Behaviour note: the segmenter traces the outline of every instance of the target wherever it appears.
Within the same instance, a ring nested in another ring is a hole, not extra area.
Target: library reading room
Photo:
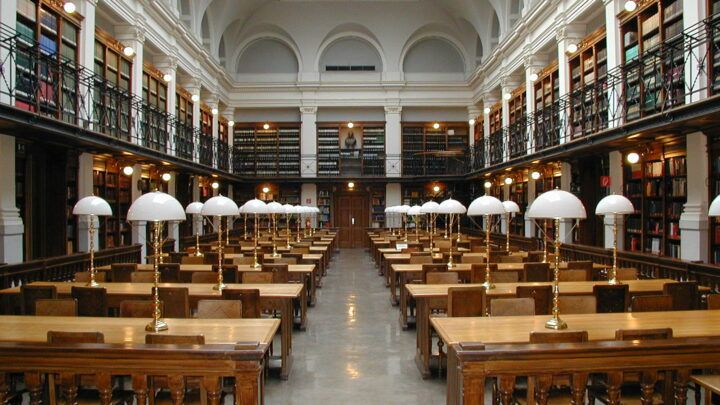
[[[0,0],[0,405],[180,405],[373,405],[720,404],[720,0]]]

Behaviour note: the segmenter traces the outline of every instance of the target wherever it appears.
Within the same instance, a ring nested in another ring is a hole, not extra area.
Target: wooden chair
[[[594,296],[560,296],[558,305],[561,314],[585,314],[596,313],[597,301]]]
[[[426,279],[424,284],[459,284],[459,277],[457,272],[429,272],[425,274]]]
[[[82,283],[86,283],[90,281],[90,273],[86,271],[82,271],[84,272],[79,272],[75,273],[73,278],[75,282]],[[100,272],[95,274],[95,278],[96,282],[106,282],[107,277],[105,272]]]
[[[205,340],[203,335],[178,335],[156,334],[151,334],[145,335],[145,344],[151,344],[174,345],[205,345]],[[156,404],[156,399],[160,391],[169,389],[168,380],[166,376],[153,376],[149,378],[148,390],[149,394],[149,404]],[[205,395],[199,379],[190,377],[185,379],[186,387],[191,390],[199,390],[202,399]],[[187,395],[183,396],[187,399]]]
[[[261,314],[260,299],[260,293],[258,289],[229,289],[227,288],[222,290],[222,298],[225,300],[239,300],[242,304],[242,318],[260,318]]]
[[[212,265],[213,264],[217,264],[219,260],[218,256],[218,252],[214,251],[205,251],[204,254],[203,259],[203,263],[201,264],[208,264]]]
[[[552,286],[547,285],[543,286],[518,286],[516,289],[516,298],[533,298],[535,305],[535,315],[547,315],[551,314],[552,306]]]
[[[486,291],[484,287],[452,287],[448,289],[447,317],[477,317],[486,315]]]
[[[632,298],[631,308],[632,312],[646,312],[669,311],[673,311],[673,304],[672,297],[668,295],[646,295],[644,296],[636,296]]]
[[[204,257],[202,256],[183,256],[181,259],[181,264],[191,264],[193,265],[204,264]]]
[[[509,255],[505,256],[500,256],[499,259],[499,263],[523,263],[524,259],[522,256],[516,255]]]
[[[112,282],[131,282],[130,275],[137,270],[137,264],[131,263],[118,263],[116,264],[111,264],[110,278]]]
[[[428,264],[422,264],[422,272],[420,280],[416,281],[425,284],[427,283],[427,274],[432,272],[433,273],[440,273],[448,271],[447,264],[426,263]]]
[[[494,283],[514,283],[519,281],[520,277],[517,271],[496,271],[495,272],[491,272],[491,276]]]
[[[237,319],[242,318],[242,306],[241,301],[237,300],[198,300],[197,317],[199,319]]]
[[[309,251],[309,246],[303,247],[296,247],[298,246],[294,247],[290,250],[290,253],[309,254],[310,250]]]
[[[597,313],[618,313],[627,312],[630,305],[629,285],[625,284],[612,285],[602,284],[602,285],[593,285],[593,295],[595,296],[597,305],[596,310]]]
[[[87,287],[73,286],[71,289],[71,296],[78,301],[78,316],[87,316],[104,317],[108,315],[108,311],[107,292],[105,288],[99,287]]]
[[[508,252],[504,250],[501,251],[497,250],[491,250],[489,255],[488,256],[488,260],[492,263],[500,263],[503,258],[508,256]]]
[[[569,261],[567,264],[567,269],[570,270],[583,270],[592,271],[593,266],[593,262],[591,261]]]
[[[523,265],[525,277],[523,281],[528,282],[547,282],[551,280],[550,269],[549,263],[535,262],[527,262]]]
[[[66,298],[62,299],[39,299],[35,301],[35,316],[77,316],[78,312],[77,307],[77,300],[70,298]]]
[[[223,265],[222,269],[223,271],[223,279],[224,283],[237,283],[237,275],[238,267],[235,265]],[[213,264],[212,269],[213,273],[215,273],[217,279],[218,266]]]
[[[297,258],[293,257],[280,257],[278,258],[268,258],[264,259],[269,263],[282,264],[289,264],[287,265],[293,264],[297,264]]]
[[[558,279],[560,282],[575,281],[590,281],[590,272],[584,269],[561,269],[558,273]]]
[[[486,264],[480,264],[476,263],[471,265],[471,275],[470,277],[471,283],[477,284],[485,282],[486,274]],[[490,263],[490,267],[491,277],[498,273],[497,267],[497,263]]]
[[[158,294],[159,298],[163,303],[163,315],[167,318],[191,318],[191,313],[189,301],[189,289],[186,287],[158,287]]]
[[[429,255],[411,255],[409,262],[411,264],[432,264],[433,262],[433,258]]]
[[[47,286],[31,285],[22,284],[20,288],[22,304],[22,314],[27,315],[35,315],[36,305],[36,301],[40,299],[53,299],[57,298],[57,291],[56,287],[51,285]]]
[[[639,273],[637,269],[635,268],[618,268],[617,271],[616,278],[619,280],[635,280],[639,279]]]
[[[544,257],[544,252],[542,251],[529,251],[527,257],[527,262],[542,262],[542,261]]]
[[[254,260],[253,256],[244,256],[242,257],[237,257],[230,259],[230,264],[236,265],[250,265],[254,264]]]
[[[217,284],[218,276],[216,272],[199,271],[197,272],[193,272],[191,276],[191,283]]]
[[[120,317],[131,318],[152,318],[154,313],[154,302],[150,300],[125,300],[120,302]],[[161,313],[165,314],[162,310],[162,302],[161,304]]]
[[[160,282],[165,283],[180,283],[180,264],[170,263],[158,264],[158,268],[160,275]]]
[[[524,316],[535,315],[535,301],[531,298],[504,298],[502,299],[495,299],[491,300],[490,309],[490,316]]]
[[[716,310],[720,309],[720,294],[711,294],[707,296],[707,309],[710,310]]]
[[[686,282],[666,283],[663,286],[663,294],[672,296],[673,300],[673,306],[674,310],[695,310],[698,306],[698,299],[699,295],[697,282],[693,281]]]
[[[449,239],[447,240],[444,239],[434,240],[435,248],[436,248],[441,252],[449,251],[452,244],[452,240]]]
[[[137,283],[154,283],[154,272],[150,271],[136,271],[130,274],[130,282]]]
[[[269,284],[273,283],[273,274],[264,272],[243,272],[242,275],[242,284]]]
[[[282,263],[273,263],[271,264],[262,264],[262,272],[267,272],[273,274],[273,283],[285,283],[289,282],[289,268],[288,264]]]

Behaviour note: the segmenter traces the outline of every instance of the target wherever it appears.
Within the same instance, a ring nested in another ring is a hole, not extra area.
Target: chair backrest
[[[183,256],[181,259],[181,264],[204,264],[204,257],[202,256]]]
[[[22,313],[26,315],[35,315],[36,301],[40,299],[52,299],[57,298],[57,290],[55,286],[50,285],[46,286],[32,285],[27,285],[23,284],[20,289],[22,300]]]
[[[145,337],[145,344],[161,344],[192,345],[201,345],[205,343],[204,335],[178,335],[156,334],[147,334]]]
[[[222,266],[223,272],[223,279],[224,283],[237,283],[237,274],[238,266],[231,264],[226,264]],[[213,264],[212,269],[213,273],[215,273],[217,279],[218,266]]]
[[[624,329],[616,330],[615,335],[616,340],[630,341],[631,340],[654,340],[673,339],[673,330],[670,328],[659,328],[657,329]]]
[[[273,283],[285,283],[289,282],[289,265],[285,263],[275,263],[271,264],[262,264],[262,272],[270,272],[273,276]]]
[[[199,300],[198,303],[197,314],[197,318],[202,319],[235,319],[242,318],[242,305],[240,300]]]
[[[604,284],[593,285],[593,295],[595,296],[597,305],[596,312],[599,313],[616,313],[627,312],[630,304],[629,286],[625,284],[610,285]]]
[[[671,296],[667,295],[643,295],[633,297],[631,307],[632,312],[645,312],[668,311],[673,311],[673,301]]]
[[[495,283],[514,283],[520,280],[519,271],[496,271],[491,273],[492,281]]]
[[[584,269],[561,269],[558,273],[558,280],[562,282],[565,281],[591,281],[590,276],[590,272]]]
[[[234,265],[243,265],[254,264],[254,258],[251,256],[244,256],[242,257],[235,257],[231,259],[231,263]]]
[[[84,272],[79,272],[75,273],[73,278],[75,282],[85,282],[85,283],[90,281],[90,273],[86,271],[82,271]],[[99,272],[95,274],[95,278],[96,282],[106,282],[107,278],[106,273],[104,272]]]
[[[65,298],[61,299],[39,299],[35,301],[35,316],[77,316],[77,300],[70,298]]]
[[[190,318],[191,314],[189,300],[189,291],[187,287],[158,287],[158,294],[159,298],[163,303],[164,308],[163,312],[163,316],[167,318]]]
[[[527,257],[527,262],[542,262],[542,261],[544,257],[544,252],[542,251],[529,251]]]
[[[227,288],[222,290],[222,298],[225,300],[239,300],[242,304],[242,318],[260,318],[261,314],[260,301],[260,293],[258,289],[229,289]]]
[[[551,280],[550,273],[549,263],[535,262],[527,262],[523,265],[525,276],[523,281],[530,282],[547,282]]]
[[[160,274],[160,282],[165,283],[180,283],[180,264],[174,263],[164,263],[158,265],[158,269]]]
[[[499,259],[499,263],[523,263],[524,259],[522,256],[518,255],[510,255],[506,256],[500,256]]]
[[[452,241],[448,239],[449,240],[441,239],[436,239],[438,240],[434,240],[435,249],[436,248],[440,250],[438,251],[448,251],[452,245]]]
[[[154,272],[148,271],[136,271],[130,274],[130,282],[137,283],[154,283]]]
[[[471,264],[471,275],[470,279],[471,283],[484,283],[486,276],[486,264],[473,263],[475,264]],[[497,267],[497,263],[490,263],[491,278],[498,273]]]
[[[242,272],[242,283],[247,284],[269,284],[273,282],[273,273],[265,272]]]
[[[491,250],[489,255],[488,256],[488,260],[492,263],[497,263],[501,262],[502,258],[508,256],[508,252],[504,250],[501,251],[497,250]]]
[[[199,271],[197,272],[193,272],[191,276],[191,283],[217,284],[218,276],[216,272]]]
[[[551,313],[552,301],[552,286],[545,285],[543,286],[518,286],[516,289],[516,297],[521,298],[531,298],[534,300],[535,308],[535,315],[548,315]]]
[[[559,296],[559,305],[560,313],[565,314],[585,314],[596,313],[597,301],[595,296]]]
[[[204,259],[203,264],[217,264],[219,259],[218,256],[219,255],[217,251],[205,251],[203,259]]]
[[[111,272],[110,278],[112,282],[130,282],[130,274],[136,271],[137,267],[137,264],[131,263],[117,263],[115,264],[111,264]]]
[[[492,299],[490,305],[490,316],[524,316],[535,315],[535,301],[531,298],[504,298],[502,299]]]
[[[591,261],[569,261],[567,264],[567,269],[572,270],[584,270],[591,271],[593,267],[593,262]]]
[[[485,259],[483,256],[475,255],[463,255],[461,258],[461,263],[475,263],[479,264],[481,263],[485,263]]]
[[[448,307],[447,316],[452,317],[472,317],[485,316],[486,310],[486,291],[484,287],[452,287],[448,289]]]
[[[588,341],[588,331],[557,331],[539,332],[535,331],[530,333],[530,338],[529,336],[530,343],[536,344],[545,343],[580,343]]]
[[[665,295],[669,295],[673,297],[673,306],[674,310],[695,310],[698,306],[698,284],[694,281],[687,282],[665,283],[663,286],[663,292]]]
[[[720,294],[709,294],[707,297],[707,309],[710,310],[715,310],[720,309]]]
[[[309,251],[309,246],[303,247],[299,247],[295,246],[297,247],[293,247],[290,252],[293,253],[304,254],[308,254],[310,250]]]
[[[152,318],[154,311],[154,302],[150,300],[125,300],[120,302],[120,317],[131,318]],[[162,310],[162,302],[161,304],[161,312]]]
[[[411,264],[432,264],[433,262],[433,258],[429,255],[411,255],[409,262]]]
[[[637,269],[635,268],[618,268],[616,274],[616,278],[619,280],[637,280],[639,277],[639,273]]]
[[[293,264],[297,264],[297,258],[295,257],[282,257],[278,258],[274,258],[274,263],[281,264],[289,264],[287,265]]]
[[[433,273],[440,273],[448,271],[447,264],[425,263],[427,264],[422,264],[422,278],[421,276],[422,283],[427,283],[427,274],[432,272]]]
[[[426,279],[425,284],[459,284],[459,277],[457,272],[429,272],[425,274]]]
[[[47,342],[50,343],[62,344],[69,343],[104,343],[104,335],[99,332],[75,332],[53,331],[47,331]]]
[[[71,296],[77,300],[78,306],[78,316],[89,316],[104,317],[108,315],[107,292],[105,288],[97,287],[89,287],[73,286],[71,289]]]

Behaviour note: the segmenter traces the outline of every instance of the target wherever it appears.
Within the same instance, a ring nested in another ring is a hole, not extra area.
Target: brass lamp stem
[[[428,213],[429,218],[428,222],[430,227],[429,240],[431,256],[432,256],[433,248],[433,241],[434,225],[435,217],[433,213]]]
[[[300,234],[301,230],[301,214],[298,214],[298,217],[296,221],[297,229],[296,242],[300,244],[301,238]]]
[[[88,215],[89,221],[89,226],[88,230],[89,234],[89,251],[90,259],[89,268],[90,278],[86,286],[93,287],[98,287],[99,285],[96,280],[96,273],[94,263],[94,240],[95,230],[94,219],[94,215]]]
[[[485,213],[484,217],[486,228],[486,268],[485,281],[482,285],[486,288],[486,290],[495,288],[495,285],[492,283],[490,267],[490,215],[486,214]]]
[[[407,221],[407,214],[403,213],[402,216],[403,221],[404,225],[404,242],[408,243]]]
[[[506,213],[506,250],[509,255],[510,251],[510,213]]]
[[[212,289],[220,291],[227,286],[223,282],[223,252],[224,254],[222,235],[222,217],[218,216],[219,229],[218,232],[218,269],[217,284]]]
[[[448,269],[450,269],[454,267],[453,261],[453,257],[452,238],[450,241],[449,259],[447,265]],[[454,214],[449,214],[449,226],[452,227],[453,215]]]
[[[290,245],[291,229],[290,224],[291,214],[286,214],[286,247],[288,250],[292,247]]]
[[[460,219],[459,214],[456,220],[457,222],[457,241],[459,244],[461,240],[460,223]],[[459,245],[458,246],[459,248]]]
[[[273,247],[272,257],[278,257],[280,256],[277,251],[277,245],[276,241],[277,235],[277,227],[276,214],[272,213],[274,214],[271,214],[273,229],[271,237],[272,237]]]
[[[448,239],[448,233],[449,223],[450,219],[449,218],[448,219],[449,215],[446,215],[446,220],[444,234],[444,239]]]
[[[227,219],[226,234],[226,245],[229,245],[230,243],[230,234],[231,222],[231,218],[229,215]]]
[[[415,215],[414,217],[415,229],[416,243],[419,243],[419,232],[418,215]]]
[[[559,276],[560,254],[559,222],[559,218],[555,218],[555,243],[554,241],[555,248],[554,271],[553,286],[553,301],[552,318],[546,322],[545,327],[549,329],[559,330],[568,328],[567,323],[560,319],[559,312]]]
[[[617,268],[618,270],[617,263],[618,256],[617,247],[617,236],[618,232],[617,219],[617,214],[613,214],[613,262],[611,272],[608,278],[608,284],[615,285],[622,283],[617,279]]]
[[[255,268],[260,268],[261,266],[258,262],[257,247],[258,249],[258,232],[259,234],[258,225],[258,214],[254,214],[254,236],[253,259],[254,257],[253,266]]]
[[[153,249],[156,260],[153,260],[154,281],[153,290],[153,319],[145,328],[146,331],[157,332],[167,330],[168,326],[162,319],[162,315],[160,306],[159,291],[159,262],[157,259],[160,253],[160,239],[161,227],[159,221],[154,221]]]
[[[542,237],[543,239],[543,263],[547,263],[548,261],[548,257],[547,240],[548,242],[547,235],[547,219],[544,220],[544,221]]]

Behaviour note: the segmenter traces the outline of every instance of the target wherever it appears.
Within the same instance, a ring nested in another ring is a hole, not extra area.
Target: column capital
[[[473,105],[474,106],[469,106],[467,107],[468,115],[468,119],[474,119],[481,115],[482,113],[481,109],[477,106]]]
[[[235,108],[233,107],[227,107],[223,109],[221,113],[222,116],[229,120],[234,120],[234,114]]]
[[[503,94],[507,92],[511,92],[517,88],[523,81],[521,77],[513,75],[505,75],[500,78],[500,83],[501,91]]]
[[[584,24],[570,23],[564,23],[558,26],[556,30],[556,40],[558,43],[564,41],[572,41],[576,43],[576,44],[585,37],[586,26]]]
[[[205,105],[206,104],[211,108],[218,108],[219,101],[219,97],[217,94],[211,93],[204,98]]]
[[[145,39],[144,18],[143,22],[136,25],[134,24],[120,24],[114,26],[115,36],[118,40],[123,41],[136,41],[144,44]]]
[[[549,61],[549,57],[545,54],[537,52],[532,51],[530,47],[526,45],[523,54],[523,64],[526,69],[541,69],[548,65]]]
[[[302,106],[298,109],[300,109],[301,114],[310,114],[314,115],[317,114],[318,107],[316,106]]]
[[[174,55],[162,55],[157,57],[153,58],[153,64],[159,69],[165,72],[176,71],[178,66],[178,57]]]
[[[181,81],[181,86],[189,92],[194,95],[196,94],[199,95],[201,87],[201,80],[196,77],[186,77]]]
[[[385,113],[388,114],[400,114],[402,111],[402,106],[385,106],[384,109]]]

